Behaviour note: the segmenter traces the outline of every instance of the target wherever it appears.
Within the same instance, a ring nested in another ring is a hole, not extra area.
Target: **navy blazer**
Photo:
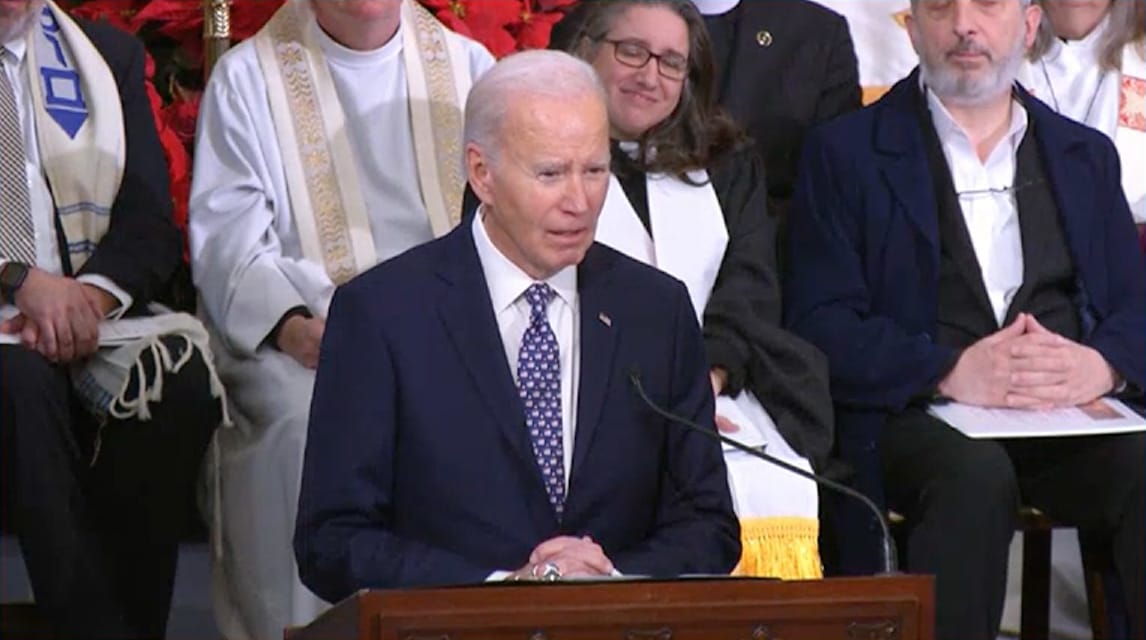
[[[934,342],[940,250],[936,197],[916,108],[919,86],[917,70],[874,105],[815,130],[806,144],[791,217],[790,267],[785,280],[785,323],[829,357],[833,400],[837,409],[837,453],[856,468],[856,487],[879,501],[883,500],[876,441],[887,414],[902,411],[912,398],[936,386],[957,353]],[[1066,119],[1016,86],[1033,126],[1077,273],[1083,343],[1099,351],[1118,373],[1140,390],[1146,384],[1146,277],[1131,215],[1120,184],[1120,165],[1114,146],[1103,134]],[[874,519],[861,531],[848,531],[850,540],[865,548],[868,560],[874,560],[875,540],[862,532],[874,533]],[[873,564],[851,565],[857,572],[874,568]]]
[[[322,598],[334,602],[360,589],[482,582],[493,571],[520,568],[538,543],[557,535],[589,535],[602,547],[621,573],[670,577],[685,573],[728,573],[739,559],[739,534],[719,444],[659,419],[642,403],[629,382],[630,372],[639,371],[649,396],[668,409],[712,429],[714,408],[701,334],[683,284],[596,243],[578,269],[580,316],[580,376],[574,451],[563,519],[558,521],[548,501],[526,430],[524,413],[505,353],[469,224],[463,224],[445,237],[414,249],[361,275],[336,291],[325,333],[312,405],[295,542],[302,581]]]
[[[107,277],[133,297],[136,310],[159,296],[170,295],[169,287],[182,262],[182,236],[174,224],[166,159],[156,129],[145,85],[145,52],[141,43],[134,37],[108,24],[79,20],[78,23],[109,66],[116,82],[122,106],[125,137],[125,165],[121,185],[110,211],[110,226],[91,256],[77,272],[72,268],[61,228],[57,219],[57,233],[64,272],[69,275],[97,274]]]

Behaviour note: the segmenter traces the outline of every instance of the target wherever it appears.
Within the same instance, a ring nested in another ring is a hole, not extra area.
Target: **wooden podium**
[[[932,640],[934,632],[933,579],[929,576],[893,576],[788,582],[748,579],[685,579],[670,581],[619,581],[587,584],[577,582],[504,584],[422,590],[364,591],[342,602],[308,626],[286,633],[287,640],[718,640]]]

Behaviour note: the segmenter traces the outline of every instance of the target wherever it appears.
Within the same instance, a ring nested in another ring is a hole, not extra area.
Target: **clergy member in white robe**
[[[813,0],[844,16],[848,23],[858,62],[864,104],[870,104],[886,93],[895,82],[909,74],[919,61],[912,47],[905,24],[905,18],[910,12],[910,0]]]
[[[300,583],[292,545],[310,401],[324,320],[335,287],[375,264],[446,232],[455,225],[464,186],[461,160],[462,114],[468,88],[495,60],[480,44],[450,32],[412,0],[361,2],[290,0],[255,37],[226,53],[215,69],[202,101],[190,211],[190,241],[195,280],[214,339],[220,373],[229,390],[235,428],[219,431],[204,477],[212,524],[213,602],[219,626],[227,640],[280,638],[285,626],[305,624],[327,607]]]
[[[703,330],[716,401],[717,424],[726,434],[807,471],[826,461],[832,438],[832,414],[824,357],[811,346],[780,328],[780,296],[775,260],[777,221],[766,213],[767,191],[761,160],[730,117],[716,105],[711,46],[703,19],[692,4],[675,0],[618,0],[590,5],[568,47],[594,66],[607,90],[613,148],[613,173],[595,239],[684,281]],[[735,510],[741,522],[743,553],[734,574],[810,578],[823,575],[818,550],[818,500],[816,484],[738,450],[724,449]]]
[[[1146,224],[1146,135],[1146,27],[1141,0],[1106,0],[1091,7],[1052,1],[1042,3],[1045,9],[1040,36],[1032,53],[1032,59],[1022,71],[1019,80],[1041,100],[1060,113],[1103,132],[1115,142],[1121,162],[1123,188],[1136,223]]]
[[[1122,185],[1136,224],[1146,223],[1146,54],[1145,22],[1142,0],[1107,0],[1082,4],[1053,1],[1040,3],[1045,10],[1039,34],[1027,64],[1020,70],[1019,81],[1038,98],[1062,114],[1101,131],[1114,141],[1121,161]],[[1059,528],[1052,533],[1052,557],[1050,631],[1062,637],[1087,637],[1091,629],[1077,530]],[[1003,629],[1018,630],[1020,621],[1021,565],[1019,555],[1012,551]]]

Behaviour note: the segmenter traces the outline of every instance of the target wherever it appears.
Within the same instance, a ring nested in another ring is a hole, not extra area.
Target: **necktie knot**
[[[535,283],[525,291],[524,296],[530,306],[532,319],[539,316],[543,318],[547,315],[548,307],[555,295],[555,291],[546,283]]]

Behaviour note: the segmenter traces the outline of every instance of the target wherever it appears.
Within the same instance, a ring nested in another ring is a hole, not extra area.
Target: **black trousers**
[[[998,635],[1005,595],[1009,545],[1013,536],[1020,504],[1033,506],[1057,521],[1109,538],[1137,637],[1143,639],[1144,567],[1146,563],[1146,482],[1144,468],[1146,441],[1145,434],[1004,440],[972,440],[920,409],[911,409],[889,419],[879,443],[889,506],[905,516],[908,528],[907,569],[936,575],[936,640],[993,640]]]
[[[97,463],[91,464],[98,424],[75,400],[66,371],[22,346],[0,346],[0,394],[2,401],[3,500],[20,541],[39,611],[61,638],[162,638],[165,632],[173,588],[179,540],[184,533],[203,454],[221,414],[217,400],[210,397],[206,366],[196,353],[177,375],[165,374],[162,401],[151,405],[152,418],[145,422],[135,419],[109,421],[102,431]],[[183,350],[182,340],[164,340],[175,356]]]

